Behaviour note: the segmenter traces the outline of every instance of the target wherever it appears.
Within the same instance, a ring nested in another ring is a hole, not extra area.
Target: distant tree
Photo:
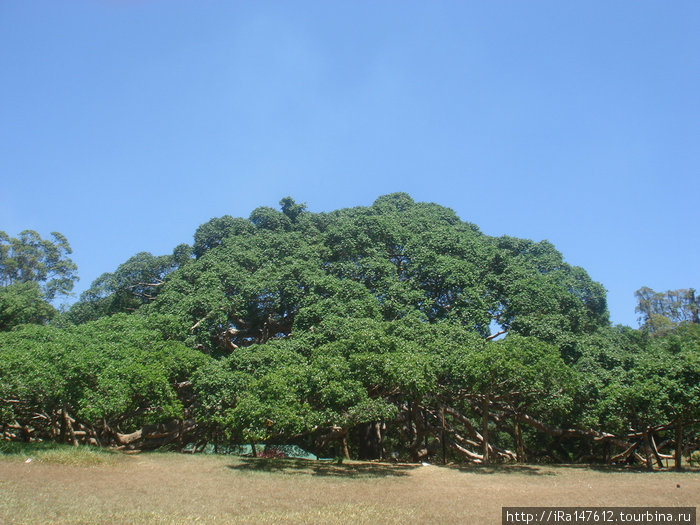
[[[693,288],[685,289],[670,290],[663,292],[657,292],[647,287],[642,287],[634,293],[638,303],[635,311],[640,314],[639,319],[643,330],[657,334],[666,332],[681,323],[687,322],[696,324],[700,322],[700,297]]]
[[[36,231],[24,230],[15,238],[11,238],[7,233],[0,231],[0,331],[8,330],[17,325],[30,323],[43,324],[53,318],[57,312],[50,303],[57,295],[68,295],[78,277],[75,273],[78,268],[68,256],[72,252],[67,240],[64,236],[57,232],[51,233],[53,240],[43,239]]]
[[[0,286],[6,286],[16,283],[36,282],[40,285],[43,298],[47,300],[52,300],[59,294],[65,295],[69,294],[78,278],[76,274],[77,266],[68,256],[72,253],[69,243],[63,235],[57,232],[51,232],[52,240],[44,239],[36,232],[32,230],[24,230],[15,238],[10,237],[7,233],[0,231]]]

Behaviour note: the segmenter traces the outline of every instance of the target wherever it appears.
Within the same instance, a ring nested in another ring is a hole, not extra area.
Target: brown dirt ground
[[[501,523],[501,506],[697,506],[700,502],[700,472],[644,472],[591,467],[507,466],[488,468],[447,466],[394,465],[352,462],[341,465],[305,461],[244,459],[221,456],[197,456],[166,454],[142,454],[131,456],[118,456],[116,461],[94,466],[73,466],[24,461],[20,459],[0,459],[0,524],[49,524],[141,523],[170,524],[210,523],[407,523]]]

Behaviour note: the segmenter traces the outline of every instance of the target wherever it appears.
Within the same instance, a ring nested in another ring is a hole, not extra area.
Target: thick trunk
[[[337,426],[333,426],[327,434],[320,436],[320,442],[318,448],[319,452],[323,451],[328,445],[332,441],[339,443],[343,454],[349,460],[349,452],[347,442],[348,429]]]
[[[645,460],[646,468],[649,470],[653,470],[652,452],[652,448],[649,433],[648,428],[644,427],[643,434]]]
[[[444,405],[441,409],[441,434],[442,456],[442,461],[444,466],[447,463],[446,458],[446,438],[445,415],[445,410]]]
[[[475,453],[474,453],[467,449],[454,442],[450,442],[450,447],[457,452],[470,461],[477,464],[483,463],[483,457]]]
[[[58,413],[57,417],[59,418],[60,426],[58,433],[59,442],[64,443],[66,440],[67,428],[66,424],[66,420],[64,416],[64,410],[62,409],[57,411]]]
[[[517,461],[521,463],[526,461],[521,427],[520,422],[520,416],[516,413],[514,417],[514,434],[516,449]]]
[[[420,406],[413,406],[409,400],[407,414],[408,420],[407,424],[408,430],[407,434],[412,438],[408,444],[408,448],[412,462],[417,462],[425,459],[428,454],[428,450],[424,443],[428,435],[428,431],[425,425],[425,419],[421,417],[421,413]]]
[[[484,465],[489,463],[489,442],[488,428],[489,402],[489,398],[488,394],[483,396],[482,403],[482,437],[483,441],[482,446],[482,455]]]
[[[428,426],[427,412],[424,408],[422,412],[423,414],[423,418],[424,440],[424,446],[427,451],[428,448],[428,434],[427,430]]]
[[[66,406],[63,409],[63,415],[67,430],[68,430],[73,446],[78,446],[78,442],[73,428],[71,419],[66,410]]]
[[[683,439],[683,425],[681,420],[679,419],[676,424],[675,431],[675,470],[682,471],[682,461]]]
[[[386,455],[384,447],[383,434],[385,430],[385,423],[382,421],[375,424],[375,428],[377,439],[379,451],[379,459],[385,459]]]
[[[342,439],[342,446],[343,452],[345,459],[350,459],[350,456],[348,446],[347,434],[345,434]]]
[[[124,434],[116,433],[115,436],[118,442],[122,445],[129,445],[139,440],[143,437],[143,429],[141,429],[129,434]]]
[[[169,421],[171,422],[155,425],[147,425],[136,431],[129,434],[113,433],[113,436],[119,445],[131,448],[153,448],[179,440],[197,428],[196,423],[192,420],[183,421],[177,420]],[[111,431],[105,422],[105,431]]]
[[[632,456],[639,445],[639,442],[633,444],[629,447],[623,452],[612,457],[609,460],[610,463],[614,463],[627,462],[630,456]]]
[[[366,423],[358,426],[356,437],[358,446],[358,457],[361,459],[383,459],[384,455],[383,447],[382,422],[376,422]]]
[[[655,458],[659,467],[659,468],[663,469],[664,465],[661,457],[658,451],[654,437],[652,433],[649,434],[650,439],[650,443],[652,447],[652,451]]]

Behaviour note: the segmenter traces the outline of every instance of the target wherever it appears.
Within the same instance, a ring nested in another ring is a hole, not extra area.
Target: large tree
[[[69,256],[72,251],[66,238],[58,232],[51,233],[52,239],[43,239],[36,231],[24,230],[16,237],[12,237],[0,230],[0,330],[6,330],[17,325],[27,323],[44,323],[56,315],[56,310],[49,304],[56,296],[69,294],[78,278],[76,274],[77,267]]]
[[[294,443],[320,455],[476,462],[538,460],[656,460],[667,458],[666,448],[675,446],[676,457],[697,439],[698,326],[664,309],[675,329],[647,336],[646,332],[609,326],[604,289],[581,268],[569,265],[550,242],[489,236],[440,205],[415,202],[403,192],[379,197],[372,205],[314,214],[288,197],[279,202],[281,210],[259,206],[245,219],[226,216],[208,221],[194,232],[194,248],[182,244],[166,257],[141,252],[95,282],[67,315],[80,326],[20,328],[0,338],[0,429],[12,439],[30,436],[78,442],[91,440],[123,447],[145,447],[175,440],[180,444]],[[0,302],[0,324],[6,311],[15,319],[39,319],[43,313],[27,307],[40,289],[37,281],[10,283],[13,301]],[[695,304],[684,294],[680,306]]]

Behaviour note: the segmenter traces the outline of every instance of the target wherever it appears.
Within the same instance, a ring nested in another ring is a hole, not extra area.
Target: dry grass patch
[[[61,445],[50,443],[43,443],[27,445],[23,443],[0,442],[0,457],[9,461],[20,461],[28,463],[35,462],[50,464],[82,466],[92,466],[112,464],[116,463],[120,454],[110,450],[87,446],[74,447],[69,445]]]
[[[96,466],[0,460],[0,523],[44,524],[123,523],[187,524],[196,523],[500,523],[501,506],[574,505],[591,506],[698,506],[700,502],[700,475],[696,472],[678,473],[668,472],[642,473],[623,470],[568,467],[514,466],[488,468],[423,466],[352,462],[340,464],[298,460],[238,459],[233,457],[166,454],[141,454],[132,456],[116,455],[113,462]]]

